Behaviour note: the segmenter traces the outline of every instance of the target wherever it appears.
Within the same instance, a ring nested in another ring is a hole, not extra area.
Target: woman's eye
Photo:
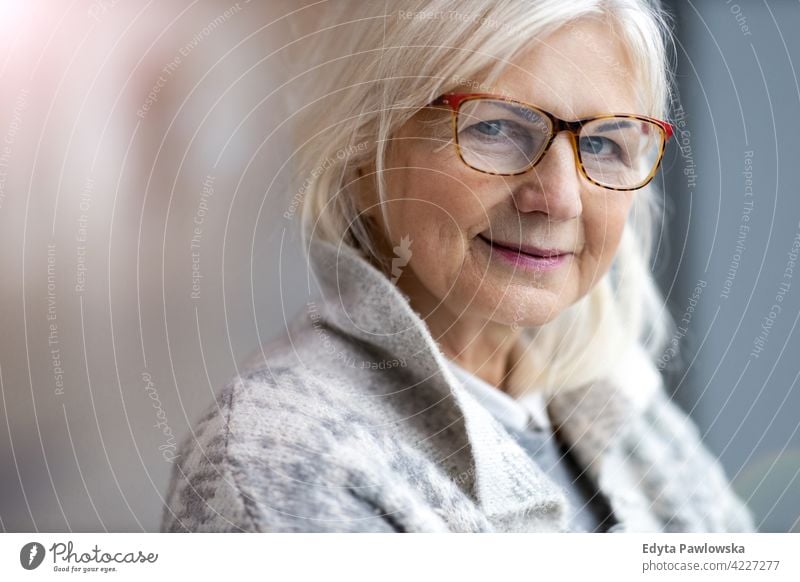
[[[502,128],[502,122],[498,121],[488,121],[479,123],[474,126],[476,130],[487,135],[496,136],[503,133]]]
[[[500,136],[511,137],[519,133],[519,128],[518,124],[504,120],[488,120],[476,123],[467,129],[469,131],[474,132],[481,136],[490,137],[498,137]]]
[[[590,154],[600,156],[618,156],[620,152],[619,146],[612,140],[608,138],[597,136],[590,136],[580,138],[580,145],[581,151]]]

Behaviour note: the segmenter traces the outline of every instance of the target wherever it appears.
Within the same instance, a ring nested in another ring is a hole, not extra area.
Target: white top
[[[445,358],[451,370],[462,385],[497,418],[514,428],[521,430],[529,429],[542,430],[551,430],[551,425],[544,400],[543,395],[538,392],[530,393],[516,399],[467,370],[449,358]]]

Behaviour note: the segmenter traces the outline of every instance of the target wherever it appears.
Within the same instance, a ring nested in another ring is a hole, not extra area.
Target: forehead
[[[639,112],[634,70],[624,43],[614,29],[607,24],[593,20],[582,20],[562,27],[553,33],[533,43],[505,66],[501,74],[492,85],[503,94],[537,105],[565,119],[573,119],[611,112]]]

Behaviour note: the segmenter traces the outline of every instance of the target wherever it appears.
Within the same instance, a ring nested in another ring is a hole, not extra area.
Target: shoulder
[[[696,424],[663,389],[658,389],[650,398],[627,441],[628,451],[632,458],[646,459],[648,467],[641,467],[643,487],[648,488],[655,508],[661,505],[670,507],[676,512],[674,522],[665,524],[668,531],[745,532],[755,531],[752,515],[733,489],[721,463],[706,446]]]
[[[167,531],[392,531],[391,527],[365,491],[384,465],[376,461],[369,475],[362,460],[368,448],[373,458],[380,435],[368,418],[342,392],[312,373],[291,367],[257,368],[239,375],[228,383],[182,443],[179,460],[174,466],[162,526]]]

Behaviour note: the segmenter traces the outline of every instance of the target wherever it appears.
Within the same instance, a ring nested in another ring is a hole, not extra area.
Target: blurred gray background
[[[800,160],[800,39],[796,33],[800,24],[800,3],[794,1],[742,2],[677,0],[666,4],[676,17],[676,50],[679,93],[673,105],[672,122],[680,127],[664,162],[667,224],[654,267],[679,327],[675,339],[684,353],[679,359],[666,354],[661,361],[667,384],[685,410],[690,411],[711,450],[720,456],[736,490],[747,500],[762,531],[800,532],[800,331],[797,327],[800,314]]]
[[[321,6],[305,10],[294,0],[137,2],[38,0],[0,3],[0,278],[0,531],[156,531],[171,467],[171,450],[246,356],[278,332],[306,299],[302,258],[281,214],[287,199],[287,129],[283,122],[296,109],[286,45],[326,24]],[[710,449],[721,458],[738,492],[750,503],[762,531],[800,531],[799,347],[800,263],[790,267],[792,244],[800,234],[800,141],[800,87],[794,64],[800,56],[800,2],[734,2],[718,1],[667,3],[677,18],[676,64],[680,90],[672,116],[680,129],[667,154],[663,179],[668,214],[653,267],[682,330],[673,340],[681,355],[664,354],[662,365],[668,388],[695,419]]]

